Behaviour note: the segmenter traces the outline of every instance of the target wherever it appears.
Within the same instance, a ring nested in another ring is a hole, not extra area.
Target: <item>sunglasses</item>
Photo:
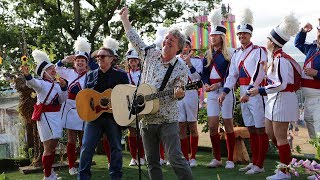
[[[98,55],[95,57],[102,59],[104,59],[106,57],[114,57],[111,55]]]

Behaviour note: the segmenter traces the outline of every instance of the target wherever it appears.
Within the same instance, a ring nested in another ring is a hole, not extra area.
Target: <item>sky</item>
[[[303,1],[289,0],[221,0],[226,6],[229,4],[231,8],[231,13],[235,15],[236,18],[235,27],[238,25],[237,19],[238,21],[242,10],[246,8],[250,8],[253,12],[254,19],[253,22],[253,35],[251,40],[254,44],[262,46],[266,46],[266,42],[269,32],[281,22],[283,17],[287,15],[291,12],[293,12],[300,22],[300,26],[303,27],[308,21],[312,24],[314,28],[310,33],[308,33],[306,41],[309,42],[313,42],[316,38],[317,29],[315,28],[319,25],[318,18],[320,19],[319,0],[307,0]],[[294,46],[294,37],[291,37],[290,41],[286,43],[284,47],[283,46],[284,51],[300,62],[305,60],[305,56],[296,48]],[[186,0],[179,0],[189,3],[199,3],[199,1],[193,0],[194,1]],[[151,42],[150,37],[144,37],[145,42]],[[117,13],[113,20],[121,20]],[[128,0],[127,3],[128,3],[134,0]],[[239,41],[237,41],[237,45],[240,45]],[[188,17],[190,15],[184,15]],[[84,3],[86,1],[81,1]]]
[[[313,42],[316,38],[317,29],[315,28],[319,25],[318,18],[320,19],[319,0],[307,0],[303,1],[283,0],[222,0],[222,3],[226,4],[226,7],[229,4],[231,8],[231,11],[236,17],[235,27],[238,23],[239,17],[237,18],[241,13],[242,9],[249,8],[253,11],[253,34],[251,39],[253,43],[262,46],[266,46],[266,42],[269,32],[281,22],[283,17],[287,15],[292,11],[298,19],[302,28],[308,21],[312,24],[314,29],[309,33],[308,33],[306,41],[309,42]],[[286,52],[298,61],[304,61],[305,57],[298,49],[294,47],[294,37],[291,37],[290,41],[286,43],[283,48],[285,52]],[[238,47],[240,44],[238,41],[237,43]]]

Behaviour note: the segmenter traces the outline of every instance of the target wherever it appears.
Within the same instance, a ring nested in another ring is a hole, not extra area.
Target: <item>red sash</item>
[[[209,67],[210,73],[213,67],[214,67],[216,71],[219,75],[221,78],[222,76],[220,72],[219,72],[217,68],[214,64],[214,60],[221,54],[221,52],[219,49],[214,56],[213,55],[212,60]]]
[[[42,110],[42,112],[59,112],[61,107],[61,105],[43,105]]]
[[[210,79],[210,85],[221,82],[223,82],[223,79]]]
[[[314,57],[320,54],[320,51],[317,52],[313,55],[306,61],[305,61],[303,69],[304,68],[305,68],[308,63],[311,62],[311,68],[313,68],[313,65]]]
[[[75,100],[76,96],[76,94],[68,92],[68,99]],[[81,76],[79,76],[74,80],[70,83],[69,87],[71,87],[71,83],[72,84],[78,80],[83,76],[87,73],[86,72],[82,74],[79,75]],[[82,89],[80,85],[80,91]]]
[[[133,80],[132,76],[131,75],[131,70],[129,68],[129,72],[128,72],[130,80],[132,85],[136,85],[134,81]]]
[[[320,89],[320,80],[304,79],[302,77],[301,87],[304,87],[316,89]]]
[[[39,121],[41,117],[42,112],[45,112],[44,109],[46,105],[44,105],[53,88],[54,87],[54,83],[52,83],[52,85],[43,103],[35,104],[34,104],[33,108],[34,106],[34,108],[31,119],[35,121]]]
[[[254,49],[255,49],[253,46],[252,48],[244,58],[244,59],[240,61],[238,69],[240,73],[240,69],[242,66],[245,72],[248,77],[241,80],[243,78],[239,78],[240,82],[240,85],[249,85],[251,78],[250,74],[249,74],[244,65],[244,62],[251,53],[253,50]],[[246,78],[249,78],[249,82],[248,83],[248,79]],[[241,81],[242,81],[243,84],[241,84]]]
[[[290,63],[293,68],[294,72],[294,84],[287,84],[287,87],[281,92],[294,92],[298,90],[300,88],[301,84],[301,71],[300,73],[297,69],[297,67],[300,67],[297,63],[292,57],[285,53],[281,50],[279,53],[275,55],[275,58],[278,58],[283,57],[290,62]]]
[[[316,79],[302,79],[301,86],[304,87],[316,89],[320,89],[320,80]],[[320,51],[317,52],[313,55],[306,61],[305,60],[304,67],[305,69],[306,67],[306,65],[311,62],[311,68],[315,67],[314,66],[313,64],[314,60],[314,57],[320,54]]]

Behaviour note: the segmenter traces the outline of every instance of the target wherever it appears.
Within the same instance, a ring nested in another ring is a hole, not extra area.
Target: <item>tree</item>
[[[86,36],[92,44],[92,48],[98,48],[104,35],[110,35],[119,40],[121,40],[124,34],[123,28],[120,22],[114,20],[115,16],[120,8],[124,6],[126,1],[116,0],[88,0],[84,1],[76,0],[17,0],[17,5],[14,10],[23,23],[37,29],[36,34],[33,34],[33,42],[29,42],[35,46],[39,46],[44,43],[53,42],[56,48],[54,53],[58,58],[62,58],[65,54],[71,53],[73,41],[80,35]],[[183,13],[196,11],[200,8],[196,4],[192,6],[185,2],[174,0],[136,0],[131,3],[126,5],[129,7],[131,19],[134,26],[142,33],[154,33],[156,25],[162,23],[167,19],[175,22]],[[207,1],[211,3],[220,2],[220,0],[215,1]]]
[[[155,33],[155,27],[166,21],[174,23],[183,15],[190,14],[194,14],[201,10],[201,5],[187,1],[186,2],[175,0],[136,0],[128,3],[124,0],[22,0],[0,0],[0,56],[4,59],[0,67],[0,89],[8,85],[7,80],[10,79],[16,81],[16,87],[20,87],[24,88],[24,81],[18,78],[19,68],[21,64],[20,57],[26,54],[30,59],[31,48],[36,47],[48,50],[51,57],[55,57],[55,60],[62,59],[65,55],[73,53],[73,43],[76,38],[81,35],[88,38],[93,49],[98,49],[105,35],[110,35],[114,38],[120,41],[120,49],[118,54],[123,54],[127,48],[127,42],[121,22],[116,20],[116,15],[121,8],[125,5],[129,6],[130,14],[130,19],[135,27],[141,35],[149,36]],[[21,98],[20,103],[27,101],[32,90],[28,89],[24,95],[20,91]],[[29,122],[31,109],[27,107],[28,111],[22,113],[25,120]],[[35,127],[33,123],[27,127],[28,132],[35,132]],[[37,155],[41,154],[41,148],[35,138],[35,146],[38,145]],[[214,3],[218,3],[222,0],[216,0],[210,1],[208,0],[204,2]],[[180,18],[180,21],[186,21],[188,18]],[[38,165],[39,161],[39,155],[38,158],[34,164]],[[30,64],[33,64],[31,59]],[[4,77],[8,79],[3,80]]]

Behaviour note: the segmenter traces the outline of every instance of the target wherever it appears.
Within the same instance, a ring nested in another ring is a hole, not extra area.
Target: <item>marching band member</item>
[[[180,137],[181,149],[184,156],[189,162],[190,167],[194,167],[197,166],[196,158],[196,154],[198,147],[198,141],[199,139],[197,127],[197,120],[199,99],[197,89],[191,89],[185,91],[185,96],[182,100],[178,101],[179,109],[179,117]],[[190,23],[183,28],[184,32],[186,36],[186,44],[184,48],[178,57],[178,59],[185,63],[188,67],[188,83],[196,82],[201,80],[201,75],[203,67],[201,59],[193,57],[193,53],[191,51],[191,41],[190,37],[194,31],[194,27],[192,23]],[[190,137],[188,137],[187,132],[188,128],[190,132]],[[190,161],[189,158],[189,147],[191,151]],[[190,140],[190,148],[189,145],[189,138]]]
[[[80,180],[85,180],[90,179],[91,175],[91,165],[92,159],[97,143],[101,138],[103,133],[106,134],[110,144],[111,150],[111,158],[109,172],[111,179],[121,179],[122,175],[122,148],[121,144],[122,134],[121,127],[116,123],[112,114],[105,112],[94,121],[88,122],[85,124],[82,148],[81,149],[78,178]],[[121,71],[117,70],[112,67],[112,64],[115,59],[115,50],[119,43],[115,40],[110,37],[106,37],[104,40],[103,47],[101,47],[97,54],[99,69],[94,70],[90,72],[87,76],[86,83],[86,88],[91,88],[101,93],[108,89],[112,89],[114,87],[118,84],[129,84],[127,74]]]
[[[227,47],[226,36],[226,27],[221,24],[222,15],[220,10],[213,10],[209,15],[209,20],[211,24],[210,41],[210,47],[204,60],[203,78],[202,79],[204,83],[204,90],[208,93],[207,102],[207,111],[210,137],[215,158],[208,164],[208,167],[217,167],[222,165],[221,157],[220,142],[220,136],[218,131],[219,125],[219,121],[220,111],[222,116],[225,128],[227,135],[227,139],[228,159],[226,162],[225,168],[231,169],[234,168],[233,155],[234,148],[235,144],[235,136],[233,128],[233,112],[235,100],[233,90],[227,95],[221,107],[220,106],[218,100],[219,95],[223,93],[223,86],[227,73],[228,67],[230,63],[231,53]]]
[[[313,29],[312,24],[308,23],[304,26],[298,34],[295,39],[295,45],[302,53],[306,55],[306,58],[304,64],[302,75],[302,93],[305,98],[304,105],[304,117],[310,138],[316,138],[316,134],[320,132],[320,114],[317,112],[320,112],[320,107],[319,103],[320,97],[320,41],[320,17],[319,20],[319,25],[317,28],[317,40],[310,44],[310,43],[305,42],[308,31],[309,33]]]
[[[62,126],[61,115],[60,111],[61,105],[67,97],[67,85],[65,81],[61,78],[59,80],[59,84],[53,81],[56,75],[56,71],[54,65],[50,61],[48,55],[44,52],[36,49],[32,53],[33,57],[37,63],[37,66],[35,71],[41,79],[36,79],[32,77],[29,73],[29,68],[26,66],[21,66],[22,72],[26,79],[26,85],[31,88],[35,90],[37,94],[37,102],[35,106],[34,113],[38,111],[40,116],[38,117],[33,117],[37,122],[37,126],[41,142],[43,142],[44,150],[42,158],[42,163],[44,170],[44,180],[48,180],[57,179],[57,175],[53,172],[52,165],[54,163],[55,153],[56,148],[58,141],[58,139],[62,137]]]
[[[290,40],[290,36],[294,36],[299,30],[299,21],[291,14],[284,18],[282,23],[271,31],[267,43],[267,48],[272,54],[272,62],[269,63],[267,73],[267,81],[268,85],[264,87],[254,87],[248,91],[252,97],[260,93],[262,95],[267,94],[267,99],[265,111],[266,122],[265,123],[266,131],[270,139],[276,139],[277,144],[276,144],[279,151],[280,161],[282,163],[286,166],[290,164],[292,159],[291,156],[291,150],[287,138],[287,131],[289,122],[294,122],[298,120],[299,116],[298,98],[295,92],[300,88],[301,68],[299,64],[291,57],[284,52],[283,52],[282,48],[286,42]],[[290,173],[280,169],[276,173],[275,175],[267,177],[268,180],[285,179],[291,179]]]
[[[128,126],[129,133],[128,137],[130,153],[132,157],[131,162],[130,160],[129,166],[133,166],[138,165],[137,155],[138,149],[139,147],[140,164],[143,165],[145,164],[144,156],[144,152],[141,135],[140,137],[139,135],[139,145],[137,142],[137,135],[135,122],[134,120],[133,125]],[[137,52],[136,52],[132,46],[131,47],[129,43],[129,49],[127,53],[126,54],[127,64],[128,62],[127,68],[127,72],[129,80],[129,83],[136,86],[138,85],[139,77],[141,75],[140,66],[140,59]]]
[[[68,140],[67,147],[67,154],[69,166],[69,175],[76,175],[78,172],[75,166],[75,162],[77,158],[76,153],[76,149],[77,135],[80,134],[79,140],[81,144],[82,140],[82,137],[84,125],[84,121],[80,119],[76,109],[76,104],[75,100],[77,93],[83,89],[85,85],[85,80],[88,69],[88,63],[90,56],[90,44],[87,39],[82,37],[78,37],[74,44],[75,54],[67,57],[57,63],[56,70],[61,77],[69,82],[68,91],[68,98],[62,107],[62,116],[63,126],[67,131]],[[67,68],[63,66],[68,63],[73,65],[74,68]]]
[[[143,63],[142,82],[150,84],[161,90],[159,91],[165,90],[174,89],[174,95],[173,96],[159,98],[160,107],[158,112],[154,114],[146,114],[141,122],[142,126],[141,130],[150,179],[164,179],[159,161],[159,143],[162,141],[170,163],[178,178],[186,180],[193,179],[191,169],[181,151],[179,132],[179,127],[177,119],[178,113],[178,107],[177,100],[184,96],[184,91],[180,86],[185,85],[187,81],[187,66],[180,61],[176,59],[176,54],[185,47],[185,37],[178,29],[170,30],[165,37],[162,43],[162,50],[154,48],[148,49],[145,43],[141,39],[131,25],[128,16],[128,9],[125,7],[121,9],[119,14],[126,32],[126,35],[130,42],[137,51],[140,56],[147,54]],[[169,68],[172,68],[172,72],[166,83],[162,84],[164,78],[166,73]]]
[[[248,128],[250,135],[250,144],[252,155],[252,163],[243,168],[240,168],[239,171],[246,171],[246,174],[255,174],[264,172],[263,165],[269,142],[267,134],[265,132],[264,107],[264,100],[262,96],[249,97],[247,91],[253,87],[258,87],[263,82],[265,75],[262,64],[263,62],[267,62],[267,56],[266,51],[264,48],[254,45],[251,41],[252,33],[253,29],[252,25],[253,17],[251,10],[246,9],[242,17],[241,24],[237,28],[237,35],[241,44],[240,48],[236,49],[232,57],[229,69],[229,74],[224,85],[223,91],[218,99],[221,104],[226,96],[235,85],[239,78],[240,90],[240,97],[242,116],[245,124]]]

